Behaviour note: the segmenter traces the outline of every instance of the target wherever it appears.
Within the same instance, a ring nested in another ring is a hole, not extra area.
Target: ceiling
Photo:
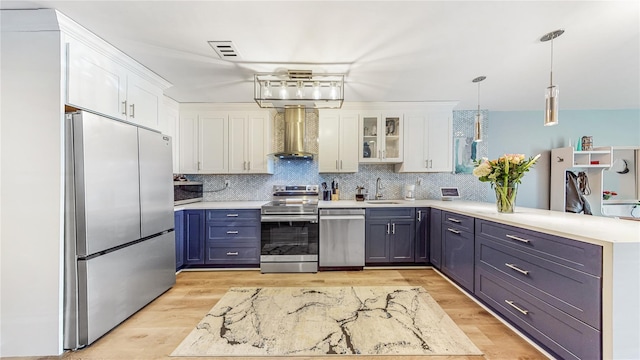
[[[640,109],[640,1],[261,1],[1,1],[0,8],[55,8],[137,60],[173,84],[165,93],[179,102],[253,102],[253,73],[309,68],[315,72],[345,73],[345,101],[459,101],[456,109],[475,109],[478,105],[478,84],[471,81],[482,74],[488,78],[480,84],[480,107],[494,111],[543,110],[544,92],[550,81],[551,43],[538,41],[545,33],[562,28],[566,32],[553,42],[553,80],[560,90],[560,109]],[[222,60],[206,42],[211,41],[233,41],[240,55],[238,61]]]

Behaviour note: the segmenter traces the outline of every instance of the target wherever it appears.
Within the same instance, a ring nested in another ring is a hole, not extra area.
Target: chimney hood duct
[[[305,106],[286,106],[284,112],[284,152],[275,153],[274,156],[284,159],[313,159],[314,154],[305,151]]]

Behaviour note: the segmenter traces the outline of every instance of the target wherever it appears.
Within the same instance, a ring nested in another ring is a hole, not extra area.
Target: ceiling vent
[[[310,70],[288,70],[288,75],[291,80],[310,80],[312,77],[312,71]]]
[[[240,55],[235,46],[231,41],[208,41],[209,45],[213,48],[220,58],[226,60],[231,61],[235,61],[240,60]]]

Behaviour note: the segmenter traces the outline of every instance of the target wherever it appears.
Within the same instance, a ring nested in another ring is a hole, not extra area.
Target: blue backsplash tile
[[[274,175],[186,175],[191,180],[204,182],[204,201],[261,200],[271,200],[272,185],[281,184],[289,185],[298,184],[320,184],[325,181],[330,185],[331,181],[336,180],[340,188],[340,199],[355,199],[356,186],[365,186],[372,198],[375,191],[376,178],[380,177],[383,188],[382,193],[386,199],[402,199],[404,184],[416,184],[416,199],[440,199],[439,188],[445,186],[455,186],[460,189],[461,199],[475,201],[493,201],[487,198],[487,184],[479,181],[471,174],[435,173],[395,173],[393,164],[360,164],[358,173],[340,174],[318,174],[318,160],[291,160],[275,159]],[[473,129],[475,110],[461,110],[453,112],[453,129],[454,137],[473,137]],[[482,125],[484,137],[482,142],[477,143],[477,157],[487,157],[487,145],[490,140],[486,137],[489,111],[481,110],[484,120]],[[311,113],[307,115],[307,134],[317,134],[317,114]],[[230,180],[230,188],[224,189],[224,180]],[[276,116],[276,130],[279,120]],[[417,185],[419,178],[422,185]]]

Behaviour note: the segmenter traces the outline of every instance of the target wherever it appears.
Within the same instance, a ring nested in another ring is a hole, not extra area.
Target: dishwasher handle
[[[365,220],[365,219],[364,215],[320,215],[320,221],[339,220]]]
[[[320,216],[338,216],[353,215],[357,215],[364,216],[365,214],[365,210],[363,209],[320,209],[319,212]]]

